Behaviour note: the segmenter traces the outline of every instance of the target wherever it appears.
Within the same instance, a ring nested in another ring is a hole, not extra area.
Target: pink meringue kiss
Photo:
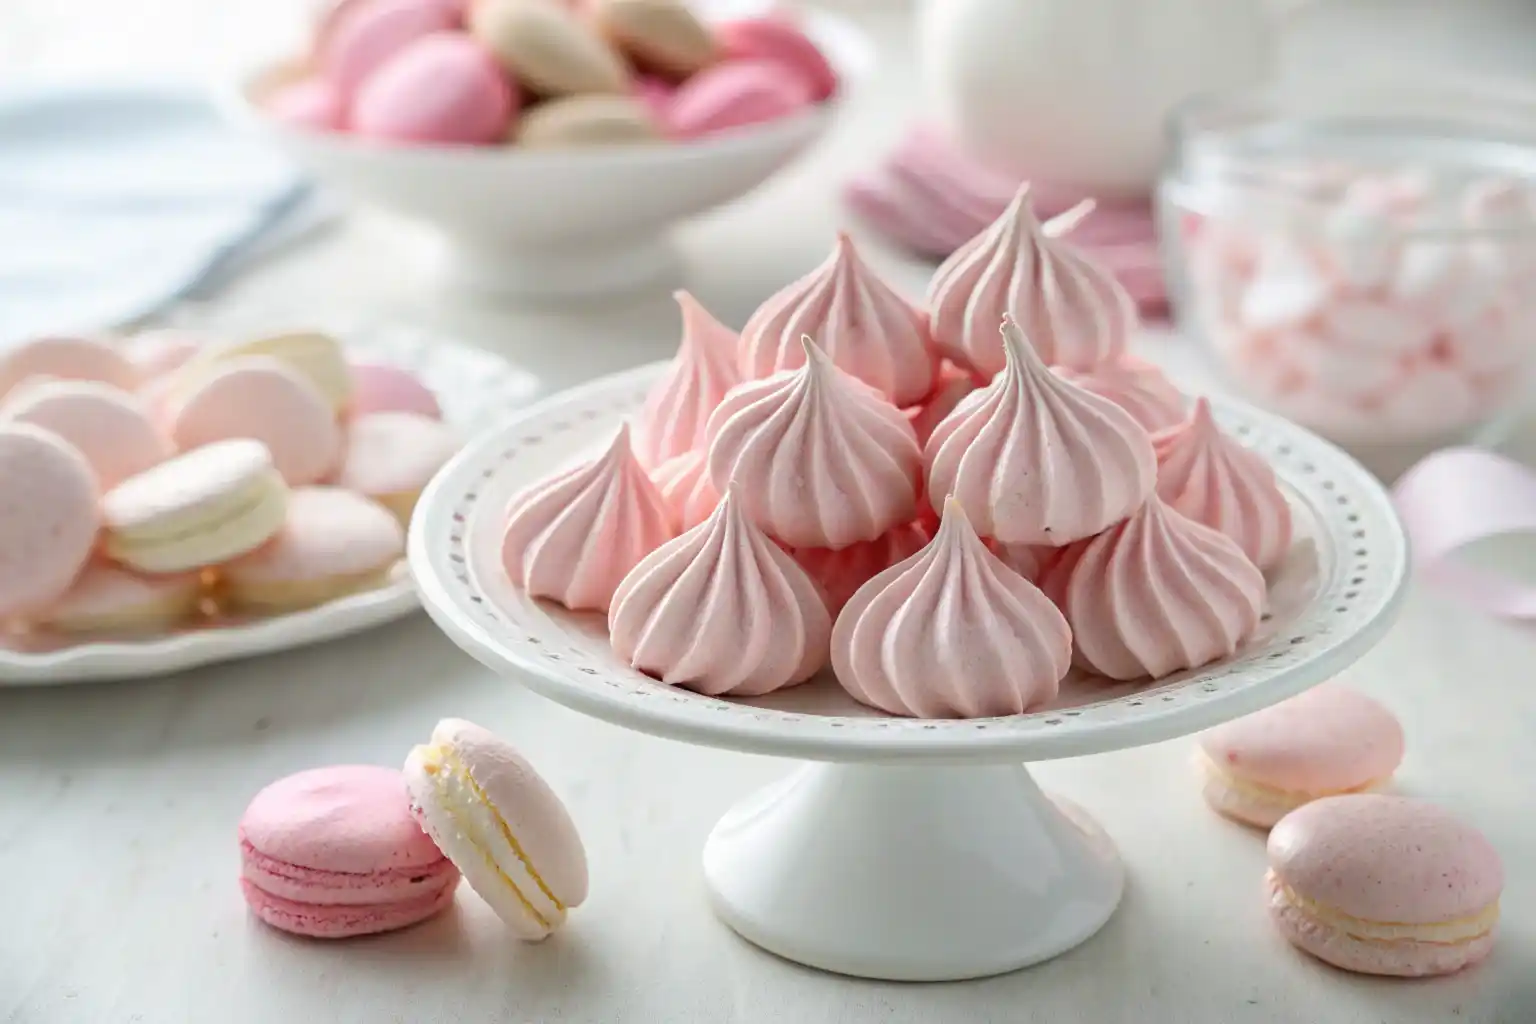
[[[935,390],[919,404],[904,410],[915,431],[920,444],[925,444],[935,428],[956,408],[965,397],[977,389],[977,385],[970,374],[945,362],[941,368]]]
[[[919,403],[933,391],[939,368],[922,314],[871,271],[858,255],[847,233],[839,233],[833,254],[809,274],[770,297],[749,319],[742,333],[741,366],[745,377],[756,379],[803,365],[802,335],[814,339],[838,367],[881,392],[899,407]]]
[[[1155,432],[1178,424],[1185,419],[1185,397],[1156,365],[1128,354],[1123,354],[1114,360],[1103,364],[1090,371],[1077,371],[1062,367],[1054,368],[1058,375],[1097,395],[1108,399],[1127,411],[1149,432]]]
[[[1063,553],[1046,571],[1041,587],[1055,598],[1072,628],[1078,664],[1093,672],[1115,680],[1154,679],[1230,656],[1257,629],[1267,598],[1263,576],[1232,539],[1175,511],[1154,495],[1129,519]]]
[[[1098,533],[1129,515],[1152,493],[1156,479],[1156,461],[1149,434],[1122,408],[1051,373],[1012,316],[1004,316],[1001,333],[1006,357],[1005,368],[989,385],[967,397],[934,431],[926,445],[927,493],[938,509],[938,496],[954,494],[981,535],[1003,543],[1057,546]]]
[[[688,451],[667,460],[651,470],[651,476],[665,502],[683,530],[691,529],[708,518],[719,504],[720,496],[709,476],[706,457],[702,451]]]
[[[637,669],[664,682],[714,696],[757,696],[806,681],[827,662],[831,618],[814,584],[793,560],[745,517],[739,495],[731,487],[708,520],[650,553],[626,576],[614,596],[609,618],[610,640],[615,653]]]
[[[1180,513],[1233,539],[1252,563],[1266,570],[1277,564],[1288,552],[1292,536],[1292,521],[1289,503],[1280,489],[1273,470],[1263,458],[1222,433],[1214,421],[1208,400],[1199,399],[1189,420],[1153,437],[1158,460],[1157,496]]]
[[[1084,203],[1043,226],[1032,211],[1029,184],[1023,185],[999,220],[948,258],[933,275],[928,292],[932,336],[941,353],[986,379],[1002,370],[1005,356],[991,327],[1005,314],[1014,314],[1046,363],[1088,371],[1120,355],[1137,325],[1137,315],[1130,297],[1112,274],[1056,235],[1071,229],[1092,206]]]
[[[889,528],[915,519],[923,456],[904,414],[871,389],[836,367],[807,337],[802,339],[803,366],[733,388],[709,420],[709,475],[716,485],[737,485],[745,514],[756,524],[789,546],[837,548],[877,538]]]
[[[502,546],[503,563],[512,582],[533,596],[550,598],[572,610],[607,610],[615,591],[627,573],[647,555],[674,536],[672,514],[634,456],[626,425],[601,457],[538,484],[512,500]]]
[[[837,619],[832,635],[832,664],[838,680],[853,698],[892,714],[925,718],[976,718],[1022,714],[1054,699],[1071,663],[1072,635],[1064,618],[1040,590],[998,560],[975,533],[957,501],[948,500],[937,536],[923,551],[876,576],[856,592]]]
[[[635,424],[635,450],[643,465],[655,468],[665,461],[703,447],[708,418],[739,379],[736,363],[738,335],[722,324],[685,290],[673,294],[681,310],[683,324],[681,340],[670,371],[653,387]]]
[[[890,529],[874,540],[859,543],[835,550],[823,548],[794,548],[789,551],[796,561],[820,587],[830,611],[836,615],[858,589],[879,573],[917,553],[929,542],[931,532],[925,523],[915,521]]]

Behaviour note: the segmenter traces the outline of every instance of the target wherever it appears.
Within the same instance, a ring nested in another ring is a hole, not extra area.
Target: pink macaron
[[[717,64],[691,77],[676,90],[664,120],[669,135],[681,139],[692,139],[787,117],[811,105],[814,101],[808,85],[798,73],[782,64],[770,61],[754,60]]]
[[[383,412],[404,412],[441,420],[441,409],[435,394],[414,375],[400,367],[377,363],[353,363],[350,368],[353,388],[349,412],[353,417]]]
[[[495,144],[506,140],[519,106],[519,97],[491,51],[466,34],[442,32],[414,41],[378,69],[359,89],[351,115],[352,130],[359,135],[392,142],[461,145]]]
[[[1325,683],[1262,711],[1211,729],[1199,737],[1196,761],[1203,777],[1203,794],[1217,812],[1249,824],[1268,828],[1293,809],[1321,797],[1364,790],[1382,784],[1392,776],[1404,756],[1405,744],[1402,726],[1387,708],[1362,693],[1336,683]]]
[[[346,447],[336,484],[374,499],[393,512],[402,523],[408,523],[422,489],[460,447],[459,437],[452,429],[435,419],[409,412],[382,412],[356,417],[348,426]]]
[[[264,101],[264,109],[275,119],[294,126],[320,131],[341,131],[347,125],[347,105],[339,89],[327,79],[311,78],[288,83],[273,91]]]
[[[129,360],[138,370],[142,386],[152,380],[180,369],[195,355],[215,343],[209,336],[193,331],[171,328],[144,331],[134,335],[127,343],[124,350]]]
[[[780,64],[791,70],[803,79],[813,100],[822,101],[834,95],[839,85],[838,75],[820,49],[788,18],[781,16],[765,16],[725,21],[715,26],[716,39],[728,60],[739,61],[763,60]]]
[[[1396,796],[1358,794],[1326,798],[1307,805],[1284,817],[1270,833],[1268,844],[1269,869],[1265,882],[1271,919],[1283,936],[1298,948],[1337,967],[1360,973],[1414,977],[1452,973],[1485,959],[1493,948],[1504,876],[1499,854],[1482,834],[1434,804]]]
[[[65,594],[90,558],[101,522],[98,484],[89,463],[79,451],[48,430],[25,424],[0,424],[0,621],[39,611]]]
[[[413,820],[403,777],[399,771],[377,766],[334,766],[301,772],[273,782],[254,797],[240,821],[241,885],[247,903],[260,921],[284,931],[317,938],[343,938],[394,930],[416,924],[442,911],[451,903],[460,874]]]
[[[0,396],[4,396],[19,383],[33,377],[99,381],[132,391],[139,381],[139,371],[119,348],[108,340],[82,336],[51,336],[29,340],[0,353]]]
[[[115,387],[95,381],[64,381],[42,383],[13,396],[0,410],[0,420],[31,424],[54,433],[78,449],[91,465],[103,494],[128,478],[155,466],[175,453],[170,442],[153,423],[139,399]]]
[[[316,46],[318,63],[322,74],[345,104],[351,100],[366,81],[395,56],[416,41],[433,34],[450,31],[458,27],[458,19],[445,5],[414,0],[357,0],[337,7],[321,28]]]
[[[337,467],[343,441],[330,404],[310,380],[271,357],[240,357],[221,362],[196,379],[170,406],[170,435],[180,451],[187,451],[220,441],[248,437],[265,444],[278,471],[291,487],[314,483],[330,475]]]

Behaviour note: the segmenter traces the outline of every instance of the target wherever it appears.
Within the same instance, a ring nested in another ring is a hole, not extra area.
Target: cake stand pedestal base
[[[459,238],[448,238],[443,253],[443,274],[447,287],[534,305],[555,305],[580,300],[675,289],[683,283],[682,262],[674,246],[664,234],[613,239],[593,239],[590,245],[553,247],[532,245],[526,248],[504,245],[486,245]]]
[[[962,980],[1005,973],[1054,957],[1084,942],[1103,926],[1119,904],[1124,884],[1123,867],[1108,835],[1077,807],[1047,798],[1022,764],[970,767],[812,764],[733,808],[712,831],[703,854],[705,879],[714,909],[729,926],[755,945],[798,963],[846,975],[896,981]]]

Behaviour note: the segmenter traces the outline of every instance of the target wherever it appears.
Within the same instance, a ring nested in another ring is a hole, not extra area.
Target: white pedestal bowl
[[[1407,545],[1389,501],[1376,480],[1338,449],[1276,417],[1230,402],[1212,400],[1221,424],[1272,462],[1295,508],[1298,536],[1290,556],[1270,576],[1270,611],[1260,633],[1229,660],[1139,687],[1071,676],[1054,705],[1031,715],[968,721],[924,721],[887,717],[853,702],[830,677],[752,702],[720,700],[661,685],[612,655],[601,616],[571,613],[516,591],[499,564],[500,536],[508,499],[521,488],[607,443],[623,418],[637,410],[662,367],[656,364],[601,380],[523,411],[470,444],[427,490],[412,525],[408,555],[425,607],[450,637],[486,665],[575,710],[636,730],[685,742],[804,760],[798,773],[733,808],[711,833],[702,857],[709,896],[718,915],[745,938],[790,960],[845,974],[895,980],[952,980],[1002,973],[1050,958],[1086,941],[1113,914],[1123,889],[1123,868],[1108,836],[1079,808],[1045,797],[1022,762],[1088,754],[1165,740],[1258,710],[1336,674],[1372,647],[1390,625],[1403,591]]]

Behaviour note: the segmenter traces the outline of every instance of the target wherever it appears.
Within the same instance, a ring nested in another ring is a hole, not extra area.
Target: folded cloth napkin
[[[193,86],[9,84],[0,88],[0,309],[0,343],[46,332],[101,329],[126,323],[158,311],[234,269],[279,237],[316,224],[326,212],[294,169],[224,122],[203,92]]]
[[[883,163],[846,184],[843,200],[855,217],[888,241],[927,259],[944,259],[1003,213],[1021,182],[973,160],[938,130],[920,123],[912,128]],[[1167,299],[1150,198],[1125,201],[1099,201],[1094,213],[1072,230],[1071,240],[1111,270],[1123,284],[1145,316],[1165,314]],[[1089,196],[1083,190],[1064,185],[1035,182],[1032,187],[1037,213],[1045,219],[1065,211]]]

